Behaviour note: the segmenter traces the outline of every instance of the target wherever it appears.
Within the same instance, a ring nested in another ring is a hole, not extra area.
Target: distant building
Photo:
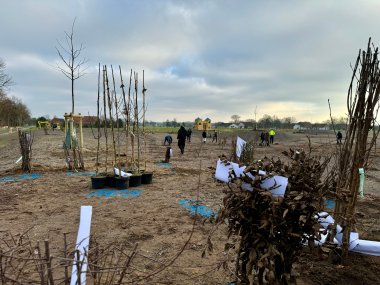
[[[211,128],[211,120],[208,118],[207,118],[204,120],[203,120],[199,117],[195,119],[194,124],[194,129],[197,130],[210,130]]]
[[[299,122],[293,126],[293,129],[296,130],[308,130],[312,129],[312,125],[313,126],[310,122]]]
[[[65,123],[64,119],[59,118],[55,117],[49,122],[52,124],[64,125],[64,121]]]
[[[245,128],[244,122],[243,124],[242,122],[238,124],[232,124],[227,127],[231,128],[238,128],[242,129]]]
[[[321,131],[329,131],[330,129],[331,128],[327,125],[323,123],[316,123],[314,124],[313,125],[313,129]]]
[[[83,127],[86,127],[97,126],[98,118],[97,116],[83,116],[82,121]]]
[[[64,119],[59,118],[55,117],[50,121],[50,123],[54,130],[55,129],[59,129],[64,128],[65,123]]]
[[[300,130],[301,129],[301,125],[297,124],[296,123],[293,127],[294,130]]]

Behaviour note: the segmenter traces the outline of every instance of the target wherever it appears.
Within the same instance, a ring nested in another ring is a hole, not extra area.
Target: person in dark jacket
[[[337,136],[337,144],[342,144],[342,140],[343,136],[341,132],[339,130],[336,136]]]
[[[203,131],[202,134],[203,143],[206,143],[207,134],[206,131]]]
[[[172,141],[172,137],[168,134],[167,134],[164,139],[164,144],[165,146],[167,142],[169,146],[171,145]]]
[[[186,128],[185,130],[184,126],[181,126],[179,130],[178,131],[177,137],[178,141],[178,147],[180,148],[182,155],[184,152],[185,146],[187,134]]]
[[[266,146],[270,146],[270,137],[269,132],[265,132],[265,140]]]
[[[260,137],[261,141],[261,145],[264,146],[265,144],[265,133],[263,132],[261,132]]]
[[[218,138],[218,135],[216,130],[214,130],[213,137],[212,138],[212,142],[215,142],[213,141],[217,142]]]
[[[187,141],[190,142],[191,140],[192,131],[190,127],[187,131]]]

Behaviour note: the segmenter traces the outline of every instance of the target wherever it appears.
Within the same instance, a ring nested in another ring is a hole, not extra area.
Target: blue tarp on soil
[[[125,190],[105,189],[100,189],[87,194],[87,197],[119,197],[134,198],[140,196],[143,191],[138,189],[131,190],[123,189]]]
[[[12,182],[20,180],[33,180],[38,178],[42,175],[38,173],[32,173],[30,174],[23,174],[14,176],[10,176],[0,177],[0,182]]]
[[[172,163],[157,162],[154,163],[158,165],[158,166],[165,167],[171,167],[172,165]]]
[[[195,215],[196,210],[197,212],[197,214],[201,216],[206,218],[210,218],[213,214],[214,217],[217,217],[217,214],[211,209],[206,206],[198,204],[198,206],[196,201],[187,199],[181,199],[179,202],[181,206],[182,206],[189,211],[193,215]]]
[[[331,199],[326,199],[325,204],[324,202],[324,207],[327,209],[332,209],[330,210],[334,209],[335,205],[335,201]]]

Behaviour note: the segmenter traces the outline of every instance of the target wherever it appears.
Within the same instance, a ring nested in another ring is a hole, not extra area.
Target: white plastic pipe
[[[359,194],[362,199],[364,196],[364,185],[365,175],[364,168],[359,168],[360,181],[359,188]]]

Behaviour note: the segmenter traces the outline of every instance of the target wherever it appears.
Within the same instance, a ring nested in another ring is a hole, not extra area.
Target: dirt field
[[[86,195],[93,191],[90,186],[90,176],[70,176],[66,174],[64,154],[62,147],[63,133],[58,131],[45,135],[42,130],[36,132],[33,145],[33,173],[42,174],[37,180],[0,181],[0,237],[2,241],[11,235],[15,236],[28,230],[28,236],[33,241],[49,239],[54,254],[59,254],[63,241],[63,233],[68,233],[69,243],[74,245],[78,228],[80,205],[89,205],[93,207],[91,234],[99,243],[125,242],[130,251],[138,242],[138,254],[132,263],[133,273],[129,275],[129,280],[155,272],[165,265],[170,264],[168,268],[150,278],[132,284],[226,284],[232,280],[233,264],[229,263],[231,270],[220,268],[220,263],[227,259],[233,260],[233,256],[224,253],[224,245],[227,240],[225,225],[217,227],[209,221],[196,221],[194,231],[193,226],[194,220],[188,211],[179,204],[180,199],[196,199],[198,192],[201,204],[205,205],[217,212],[222,204],[224,185],[213,180],[213,170],[219,155],[230,152],[231,140],[237,133],[222,134],[219,138],[227,136],[227,145],[223,148],[210,140],[202,145],[199,132],[194,134],[191,143],[187,143],[184,155],[180,155],[174,134],[172,167],[165,167],[154,163],[164,159],[165,149],[163,142],[164,134],[147,134],[147,170],[154,171],[153,184],[136,187],[144,192],[138,197],[90,197]],[[299,284],[380,284],[380,258],[351,253],[347,265],[333,265],[310,254],[305,250],[295,268],[299,275]],[[372,163],[366,174],[365,189],[365,198],[360,200],[358,207],[357,229],[361,239],[380,240],[379,206],[380,192],[378,188],[380,180],[380,157],[377,155],[372,158]],[[288,132],[279,132],[275,137],[275,145],[268,147],[256,147],[255,158],[259,159],[265,156],[282,157],[281,152],[292,147],[300,147],[307,148],[308,142],[305,134],[295,134]],[[20,155],[17,135],[13,134],[5,146],[0,148],[0,177],[21,174],[15,162]],[[334,134],[310,134],[313,152],[325,155],[335,149]],[[85,141],[84,156],[86,171],[95,171],[96,141],[92,136],[90,130],[85,130]],[[210,234],[213,245],[213,253],[201,258],[202,252],[207,245],[207,239]],[[246,140],[253,135],[245,132],[240,136]],[[171,261],[181,252],[180,256],[171,264]],[[186,242],[193,231],[190,241]],[[105,170],[102,164],[99,169]],[[104,163],[103,155],[100,162]]]

